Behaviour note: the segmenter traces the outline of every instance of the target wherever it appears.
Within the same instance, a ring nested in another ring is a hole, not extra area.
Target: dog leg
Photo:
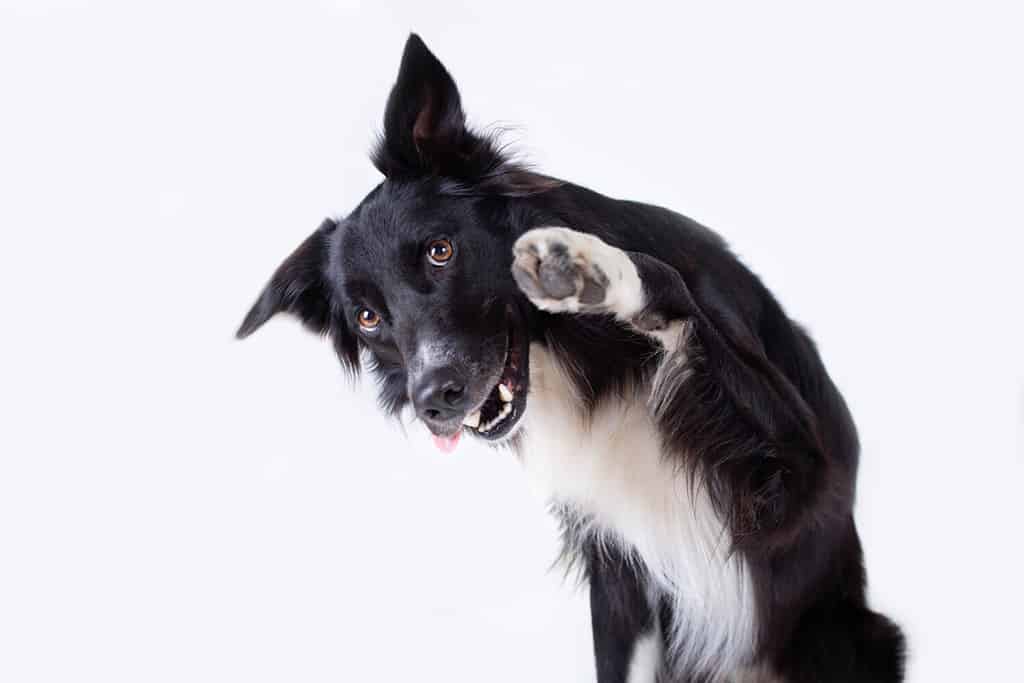
[[[610,314],[642,332],[656,338],[667,351],[674,351],[681,342],[680,333],[687,317],[684,306],[652,308],[652,288],[658,287],[663,281],[672,279],[672,273],[660,273],[657,261],[642,254],[627,252],[611,246],[595,236],[566,228],[552,227],[531,230],[518,239],[514,247],[513,274],[520,288],[539,309],[554,313]],[[668,287],[675,283],[663,282]]]
[[[691,273],[689,283],[678,270],[651,255],[620,250],[592,235],[560,227],[530,229],[515,242],[512,271],[519,287],[538,308],[554,313],[610,314],[659,342],[666,349],[659,373],[674,373],[674,381],[661,381],[652,398],[655,416],[665,437],[715,477],[716,503],[730,524],[735,544],[768,548],[789,545],[807,526],[819,524],[832,507],[826,460],[814,413],[789,378],[768,359],[761,339],[742,312],[734,308],[725,288],[708,269]],[[794,331],[792,344],[800,343],[798,332]],[[698,358],[689,358],[691,345]],[[725,450],[723,444],[740,444]]]
[[[635,565],[631,563],[617,550],[599,552],[592,547],[588,553],[586,566],[589,585],[595,664],[598,683],[655,683],[662,668],[662,639],[655,610],[651,606],[645,590],[645,578]]]

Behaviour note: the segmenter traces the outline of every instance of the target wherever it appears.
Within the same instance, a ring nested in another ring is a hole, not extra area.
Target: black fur
[[[637,640],[655,628],[658,610],[657,605],[650,605],[646,591],[647,579],[639,562],[634,558],[628,558],[617,553],[607,554],[592,546],[584,550],[589,582],[596,672],[599,681],[626,681],[629,674],[629,667]]]
[[[670,388],[657,420],[667,453],[691,460],[679,463],[709,491],[755,581],[760,627],[756,661],[789,682],[902,681],[904,639],[896,625],[867,608],[861,549],[852,515],[858,454],[856,427],[808,335],[788,318],[763,284],[732,255],[720,237],[690,219],[658,207],[614,199],[534,173],[510,160],[492,138],[469,130],[454,81],[417,36],[410,37],[385,115],[384,134],[372,158],[386,178],[346,219],[325,222],[277,271],[237,333],[246,337],[276,312],[292,312],[314,331],[329,334],[344,366],[355,371],[363,348],[379,381],[382,407],[395,414],[436,377],[417,354],[438,343],[469,402],[484,400],[509,350],[528,341],[544,344],[570,368],[585,411],[651,378],[658,362],[659,346],[641,331],[685,320],[690,330],[688,371]],[[530,306],[510,273],[513,241],[531,228],[551,224],[588,232],[629,253],[642,277],[650,304],[631,328],[606,316],[549,315]],[[628,558],[585,545],[579,550],[589,578],[599,681],[623,681],[633,641],[655,621],[673,619],[666,605],[650,604],[642,568]],[[424,261],[425,245],[441,237],[456,245],[452,263],[439,268]],[[382,321],[372,333],[360,331],[355,315],[362,306],[374,309]],[[460,422],[423,417],[435,433],[453,434]],[[678,672],[682,680],[700,680],[700,672]]]

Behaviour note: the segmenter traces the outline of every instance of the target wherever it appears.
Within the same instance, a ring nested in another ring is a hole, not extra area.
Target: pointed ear
[[[278,268],[248,313],[236,333],[236,338],[245,339],[277,313],[284,312],[298,317],[306,328],[321,335],[330,332],[340,360],[350,370],[358,369],[358,345],[332,304],[331,288],[326,278],[328,236],[338,227],[335,221],[327,219]]]
[[[392,179],[440,176],[453,181],[445,186],[450,194],[491,194],[522,196],[546,191],[558,186],[560,182],[532,172],[509,157],[495,135],[475,132],[467,126],[459,93],[452,77],[416,34],[412,34],[406,44],[397,80],[389,97],[384,119],[384,132],[372,154],[373,163],[387,177]]]
[[[397,80],[389,96],[384,118],[384,136],[373,157],[376,165],[387,177],[427,174],[438,171],[445,161],[444,157],[454,154],[462,147],[467,134],[465,116],[462,110],[460,96],[454,81],[442,64],[429,50],[417,34],[411,34],[406,43]]]

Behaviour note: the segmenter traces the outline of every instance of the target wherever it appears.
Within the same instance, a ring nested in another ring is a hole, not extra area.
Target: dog
[[[712,230],[667,209],[613,198],[533,171],[507,155],[495,137],[468,127],[455,81],[415,33],[408,39],[372,160],[385,178],[345,219],[328,219],[279,266],[236,333],[244,339],[277,313],[291,313],[313,332],[328,335],[343,367],[355,374],[365,364],[379,379],[381,408],[394,416],[410,406],[442,450],[451,451],[463,434],[512,450],[561,523],[565,558],[588,582],[598,683],[650,681],[832,683],[901,681],[904,667],[904,639],[898,626],[866,605],[862,552],[852,513],[859,448],[855,426],[811,339]]]

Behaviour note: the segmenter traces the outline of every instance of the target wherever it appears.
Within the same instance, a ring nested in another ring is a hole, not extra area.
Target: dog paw
[[[638,310],[643,294],[636,268],[625,252],[609,245],[595,236],[561,227],[532,229],[517,240],[513,248],[514,258],[512,273],[521,291],[540,309],[552,312],[614,313],[627,317],[632,312]]]

